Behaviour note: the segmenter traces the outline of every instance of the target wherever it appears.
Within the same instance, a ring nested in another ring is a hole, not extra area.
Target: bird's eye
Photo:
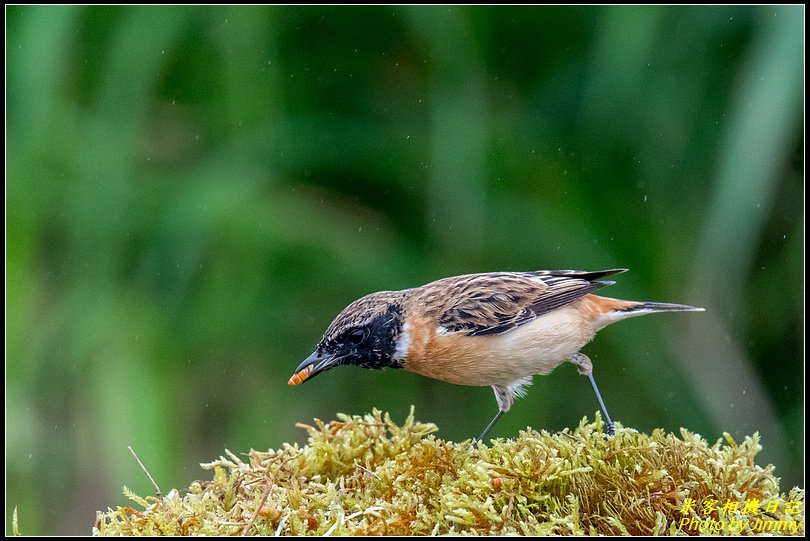
[[[359,344],[363,341],[365,334],[362,329],[353,329],[348,335],[348,340],[353,344]]]

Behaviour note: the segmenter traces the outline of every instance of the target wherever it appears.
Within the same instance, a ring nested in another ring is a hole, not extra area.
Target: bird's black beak
[[[340,358],[329,354],[319,353],[315,351],[297,367],[293,376],[288,381],[288,385],[298,385],[308,380],[313,378],[317,375],[328,370],[336,365]]]

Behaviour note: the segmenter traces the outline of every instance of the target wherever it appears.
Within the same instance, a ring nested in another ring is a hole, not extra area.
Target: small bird
[[[369,294],[351,303],[331,323],[312,354],[297,367],[287,384],[295,386],[339,365],[353,365],[373,369],[398,368],[454,384],[492,387],[498,404],[498,412],[479,437],[480,442],[505,412],[509,411],[516,397],[523,397],[535,374],[545,375],[566,361],[575,365],[579,374],[588,376],[607,423],[607,431],[611,436],[615,429],[593,378],[591,360],[579,350],[601,329],[614,322],[650,313],[676,311],[701,311],[705,309],[679,304],[628,301],[598,296],[592,293],[615,282],[601,279],[624,272],[628,269],[611,269],[601,271],[551,270],[479,273],[444,278],[419,287],[397,291],[385,291]]]

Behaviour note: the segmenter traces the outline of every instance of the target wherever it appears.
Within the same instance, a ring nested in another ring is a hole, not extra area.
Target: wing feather
[[[597,280],[604,277],[622,272],[626,269],[613,269],[595,272],[566,270],[511,273],[487,273],[467,275],[443,279],[424,287],[418,301],[425,307],[431,307],[428,315],[435,317],[446,332],[459,332],[472,336],[490,335],[503,333],[526,323],[541,315],[566,305],[613,282]]]

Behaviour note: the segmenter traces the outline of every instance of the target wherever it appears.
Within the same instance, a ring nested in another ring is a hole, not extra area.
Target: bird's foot
[[[591,374],[593,370],[592,363],[588,356],[579,352],[577,352],[569,357],[569,361],[577,367],[578,374],[587,376]]]

